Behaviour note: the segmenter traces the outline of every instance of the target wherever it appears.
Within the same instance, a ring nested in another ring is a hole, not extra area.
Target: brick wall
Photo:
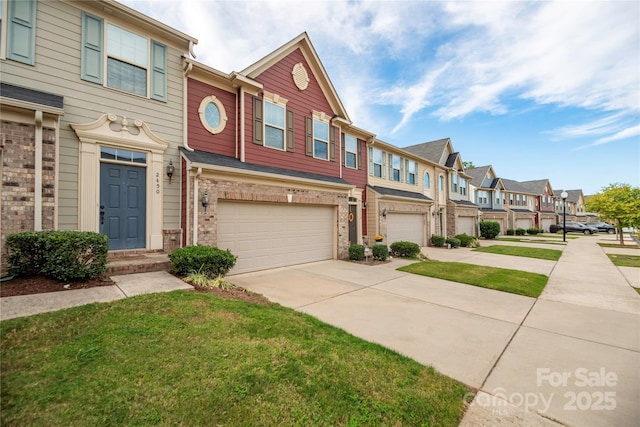
[[[35,126],[31,125],[2,121],[0,125],[0,138],[4,143],[2,150],[2,184],[0,194],[1,203],[0,212],[1,218],[0,243],[1,259],[0,272],[5,275],[7,267],[6,236],[13,233],[34,230],[35,206]],[[42,202],[42,230],[48,230],[53,229],[55,212],[55,133],[53,129],[43,128]]]
[[[339,193],[302,189],[273,186],[262,184],[248,183],[232,181],[216,180],[201,176],[198,184],[200,193],[194,197],[199,201],[204,193],[208,191],[209,199],[209,205],[206,212],[201,207],[198,211],[198,244],[217,246],[217,206],[218,200],[231,200],[276,203],[288,203],[286,194],[292,194],[296,204],[329,205],[338,207],[338,246],[337,250],[339,259],[344,259],[348,257],[349,238],[348,227],[348,192]],[[188,192],[193,192],[193,177],[189,177]],[[193,207],[191,203],[187,208],[189,217],[193,217]],[[193,224],[190,224],[187,236],[193,236]],[[193,194],[188,198],[192,200]]]

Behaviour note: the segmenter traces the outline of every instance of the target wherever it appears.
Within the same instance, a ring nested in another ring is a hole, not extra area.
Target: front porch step
[[[170,271],[170,262],[167,254],[155,252],[138,252],[132,251],[128,253],[121,252],[109,253],[108,257],[106,275],[110,276],[162,271]]]

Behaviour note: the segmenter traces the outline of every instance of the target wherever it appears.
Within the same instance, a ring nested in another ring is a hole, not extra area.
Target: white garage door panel
[[[517,219],[516,222],[516,228],[519,228],[528,229],[532,227],[531,224],[531,220],[529,219]]]
[[[239,273],[329,259],[333,258],[334,233],[333,218],[334,207],[293,205],[287,204],[259,204],[219,201],[218,206],[218,248],[227,249],[239,257],[231,273]]]
[[[474,217],[464,217],[460,216],[462,217],[458,217],[458,225],[457,230],[458,234],[466,234],[471,236],[475,236],[476,234],[474,230]]]
[[[555,221],[552,219],[542,219],[542,227],[544,231],[548,232],[550,228],[551,225],[555,224]]]
[[[420,214],[387,213],[387,234],[388,244],[389,244],[399,241],[407,241],[416,243],[424,247],[424,240],[423,236],[424,232],[424,227],[423,222],[424,215]]]

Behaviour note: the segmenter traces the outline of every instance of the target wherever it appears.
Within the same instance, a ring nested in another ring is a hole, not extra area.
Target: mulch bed
[[[0,297],[6,297],[64,291],[90,288],[100,286],[110,286],[116,284],[107,276],[103,276],[90,280],[82,282],[61,282],[51,278],[41,275],[18,277],[0,283]],[[216,288],[194,287],[195,291],[210,293],[222,298],[249,302],[267,305],[272,303],[268,299],[261,295],[250,292],[241,288],[227,290]]]
[[[61,282],[51,278],[41,275],[18,277],[0,283],[0,297],[4,297],[44,293],[82,289],[90,288],[100,286],[108,286],[116,284],[108,277],[104,276],[82,282]]]

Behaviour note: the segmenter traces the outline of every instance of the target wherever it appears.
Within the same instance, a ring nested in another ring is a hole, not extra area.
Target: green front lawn
[[[421,275],[431,277],[468,284],[536,298],[540,295],[546,284],[548,279],[545,275],[508,269],[453,262],[427,261],[412,264],[398,268],[398,270]]]
[[[521,238],[505,237],[501,237],[496,240],[501,241],[515,242],[528,243],[539,243],[551,245],[566,245],[566,242],[558,241],[553,241],[541,239],[529,238]],[[542,235],[538,237],[543,237]]]
[[[533,258],[556,261],[561,257],[563,251],[552,249],[535,248],[519,246],[493,245],[491,246],[478,248],[473,250],[476,251],[497,254],[508,255]]]
[[[311,317],[277,305],[262,305],[222,299],[210,294],[180,291],[140,296],[105,304],[94,304],[0,323],[1,425],[83,426],[130,425],[274,425],[458,425],[464,410],[463,397],[469,390],[462,384],[395,352],[360,339]]]
[[[612,254],[606,254],[610,258],[614,265],[618,266],[629,267],[640,267],[640,256],[636,255]]]

